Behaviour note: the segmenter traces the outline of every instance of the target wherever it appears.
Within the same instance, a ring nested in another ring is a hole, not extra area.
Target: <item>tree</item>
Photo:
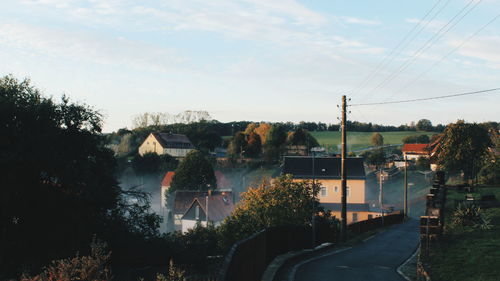
[[[233,137],[228,146],[228,154],[229,154],[231,158],[235,159],[240,157],[243,152],[244,151],[245,151],[247,147],[247,143],[246,136],[243,132],[237,132]]]
[[[210,162],[203,154],[203,153],[197,150],[190,151],[179,165],[173,177],[169,192],[172,192],[176,190],[203,190],[214,189],[217,187],[213,168]]]
[[[371,137],[371,144],[374,146],[382,146],[384,142],[384,140],[383,136],[379,133],[373,133]]]
[[[307,146],[308,150],[313,147],[315,147],[319,146],[319,144],[315,138],[306,130],[303,129],[299,127],[293,132],[288,133],[287,142],[290,145],[303,145]]]
[[[313,194],[317,196],[318,188],[312,188],[312,183],[307,181],[294,181],[290,175],[277,178],[272,184],[265,182],[254,188],[249,188],[246,192],[242,193],[240,201],[231,215],[224,220],[219,230],[224,248],[227,248],[235,242],[267,227],[290,225],[306,225],[310,224],[313,205]]]
[[[141,175],[150,174],[154,174],[158,172],[159,171],[160,159],[159,155],[153,152],[148,152],[150,153],[146,153],[142,156],[138,154],[133,158],[132,163],[132,167],[137,174]]]
[[[419,131],[432,131],[433,129],[433,127],[431,121],[427,119],[422,119],[418,121],[416,125],[416,129]]]
[[[430,141],[429,137],[427,135],[423,134],[421,135],[417,135],[407,136],[402,139],[402,142],[406,144],[411,143],[429,143]]]
[[[260,137],[262,145],[263,145],[266,143],[267,139],[267,135],[270,129],[271,129],[271,125],[267,123],[263,122],[261,122],[259,126],[254,130]]]
[[[257,157],[260,155],[262,148],[260,136],[254,132],[252,132],[248,135],[247,139],[247,143],[245,152],[245,156],[252,157]]]
[[[249,135],[254,132],[257,127],[257,124],[253,123],[249,123],[244,132],[245,135]]]
[[[443,136],[439,142],[437,153],[438,164],[446,170],[451,171],[463,172],[465,181],[474,178],[482,165],[482,162],[487,154],[488,147],[492,145],[491,139],[487,129],[485,127],[475,123],[465,123],[462,119],[455,123],[449,124],[444,131]]]
[[[379,149],[370,153],[365,153],[365,160],[368,164],[376,166],[376,169],[379,169],[385,162],[385,154],[383,150],[381,149]]]
[[[113,251],[125,245],[120,243],[130,236],[141,237],[145,233],[157,235],[158,217],[136,207],[147,207],[147,200],[131,203],[131,197],[145,195],[139,192],[132,194],[120,189],[114,177],[115,171],[115,163],[113,152],[105,147],[105,138],[101,133],[102,115],[87,105],[72,103],[67,97],[63,97],[60,102],[44,97],[28,80],[20,81],[11,76],[0,78],[0,127],[2,131],[0,138],[0,212],[0,270],[4,276],[15,276],[24,268],[29,267],[35,270],[53,260],[69,256],[78,251],[85,253],[86,246],[95,234],[101,239],[113,242]],[[127,220],[133,212],[138,220]],[[124,244],[133,248],[129,240]],[[37,230],[37,234],[33,236],[33,230]]]
[[[279,125],[273,125],[267,134],[266,139],[266,143],[264,147],[264,155],[267,161],[274,161],[280,158],[283,153],[284,147],[286,142],[287,134],[283,127]]]
[[[419,157],[416,162],[416,166],[417,170],[426,171],[430,169],[430,162],[429,158],[425,157]]]

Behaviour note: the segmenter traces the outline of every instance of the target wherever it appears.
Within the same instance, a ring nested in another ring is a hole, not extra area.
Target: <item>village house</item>
[[[149,135],[139,147],[138,151],[141,156],[147,153],[155,153],[159,155],[167,154],[177,158],[182,158],[186,156],[186,154],[193,150],[194,150],[194,146],[186,136],[181,134],[159,133],[150,133]]]
[[[315,179],[321,186],[318,198],[321,205],[327,209],[339,219],[341,216],[341,181],[340,176],[341,162],[341,158],[337,157],[323,157],[293,156],[284,157],[282,174],[291,174],[297,181]],[[380,216],[381,212],[379,208],[372,208],[366,201],[366,176],[363,162],[363,158],[353,157],[346,158],[347,184],[347,224]]]
[[[184,233],[193,228],[198,224],[205,226],[209,225],[218,226],[222,223],[222,221],[232,213],[234,206],[231,192],[224,192],[226,191],[216,192],[209,191],[205,197],[195,197],[192,202],[184,213],[181,218],[181,228],[183,233]]]
[[[419,144],[404,144],[402,149],[403,157],[407,159],[409,161],[415,161],[419,158],[424,157],[424,158],[428,158],[430,157],[430,153],[429,144],[421,144],[417,143]]]
[[[161,227],[161,232],[168,232],[176,230],[182,230],[191,225],[190,216],[189,214],[183,222],[183,217],[196,199],[199,202],[204,201],[210,192],[206,191],[178,190],[170,194],[169,191],[174,174],[175,176],[175,171],[169,171],[164,176],[161,183],[161,214],[164,218],[164,222]],[[217,183],[217,189],[211,192],[209,207],[213,204],[215,208],[209,212],[209,221],[215,224],[220,223],[222,214],[231,213],[233,209],[233,195],[231,187],[231,183],[222,172],[218,170],[214,172]],[[204,204],[201,211],[204,219],[200,219],[201,225],[206,225],[205,208]],[[220,202],[224,202],[229,199],[230,204],[221,205]],[[196,203],[200,205],[205,203]],[[213,217],[210,216],[213,211]]]

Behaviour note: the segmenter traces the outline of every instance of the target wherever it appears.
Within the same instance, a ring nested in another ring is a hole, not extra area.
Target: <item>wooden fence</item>
[[[230,251],[226,256],[218,281],[230,281],[234,280],[245,281],[256,281],[261,280],[263,274],[267,267],[275,257],[290,251],[304,249],[312,247],[312,235],[310,227],[300,226],[285,226],[283,227],[275,227],[266,229],[234,244]],[[358,234],[375,229],[382,226],[386,226],[402,222],[404,218],[404,214],[385,215],[382,223],[382,218],[377,218],[348,225],[348,229],[351,233]],[[330,229],[318,227],[315,234],[316,240],[315,246],[327,242],[337,242],[338,234]]]

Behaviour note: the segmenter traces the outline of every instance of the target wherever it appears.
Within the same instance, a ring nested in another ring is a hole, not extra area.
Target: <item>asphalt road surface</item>
[[[378,234],[351,248],[331,251],[302,261],[290,267],[288,271],[288,281],[343,281],[378,280],[389,281],[393,280],[404,281],[405,279],[395,271],[396,269],[414,253],[419,243],[418,224],[418,220],[410,220],[405,223],[392,226],[383,232]]]

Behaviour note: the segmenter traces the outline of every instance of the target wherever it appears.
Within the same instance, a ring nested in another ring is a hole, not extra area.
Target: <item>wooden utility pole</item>
[[[342,97],[342,109],[341,132],[341,240],[346,242],[347,238],[347,197],[346,162],[346,136],[347,132],[346,125],[346,97],[344,94]]]
[[[405,164],[404,173],[404,215],[406,219],[408,216],[408,184],[407,165],[407,158],[405,154],[404,159],[404,166]]]
[[[380,168],[379,171],[379,202],[381,211],[381,215],[382,225],[384,225],[384,215],[383,198],[383,183],[384,177],[382,172],[383,172],[382,168]]]

